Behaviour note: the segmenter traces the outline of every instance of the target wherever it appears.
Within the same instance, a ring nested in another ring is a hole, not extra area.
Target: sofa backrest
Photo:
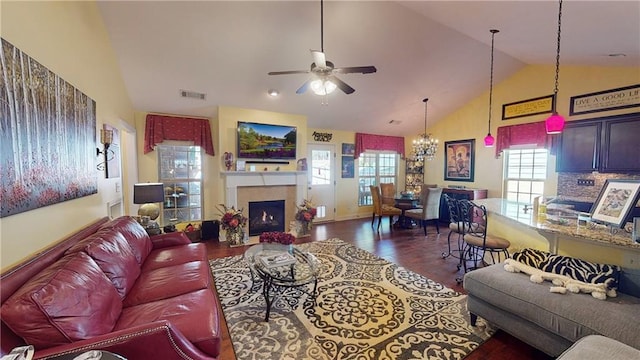
[[[3,272],[0,276],[0,301],[2,304],[21,287],[29,280],[46,268],[50,266],[61,258],[68,248],[72,246],[82,239],[94,233],[103,225],[109,221],[109,217],[105,217],[87,225],[59,242],[26,259],[22,262]],[[13,348],[24,344],[23,340],[11,331],[4,322],[0,322],[0,356],[8,354]],[[20,239],[12,239],[6,241],[12,241],[19,242]]]

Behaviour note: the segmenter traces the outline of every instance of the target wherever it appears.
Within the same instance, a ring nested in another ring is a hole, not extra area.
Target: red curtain
[[[356,133],[355,138],[355,151],[354,158],[358,158],[361,153],[367,150],[381,150],[394,151],[400,154],[403,159],[405,158],[405,153],[404,138],[401,137],[367,134],[361,133]]]
[[[200,146],[208,155],[214,155],[214,151],[209,120],[207,119],[190,118],[148,114],[146,118],[144,145],[144,154],[153,151],[155,146],[165,140],[193,141],[194,145]]]
[[[508,126],[499,127],[497,130],[496,149],[496,157],[500,156],[503,150],[515,145],[534,145],[538,148],[546,148],[551,150],[552,140],[552,136],[546,133],[545,122],[537,122]]]

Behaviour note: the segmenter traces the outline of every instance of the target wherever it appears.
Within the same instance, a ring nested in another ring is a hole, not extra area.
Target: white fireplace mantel
[[[225,181],[225,205],[238,207],[238,187],[252,187],[287,186],[296,186],[296,203],[301,204],[306,197],[307,191],[307,173],[304,171],[264,171],[260,172],[242,171],[227,171],[225,172],[220,172]]]

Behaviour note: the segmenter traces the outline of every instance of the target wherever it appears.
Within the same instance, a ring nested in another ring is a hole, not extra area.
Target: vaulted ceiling
[[[99,1],[98,5],[115,51],[130,98],[136,110],[213,117],[219,105],[307,115],[309,127],[405,136],[422,132],[424,117],[423,98],[429,97],[429,123],[436,122],[489,89],[490,29],[499,29],[495,42],[495,84],[507,78],[528,64],[555,64],[558,11],[558,1],[350,1],[336,0],[324,2],[324,48],[327,58],[337,67],[373,65],[378,69],[374,74],[344,74],[339,77],[357,90],[348,96],[338,90],[327,97],[328,105],[322,105],[322,98],[309,92],[297,96],[296,91],[308,78],[307,74],[268,76],[268,71],[307,70],[313,61],[309,49],[320,49],[320,1]],[[564,0],[562,20],[561,65],[640,66],[640,1],[580,1]],[[205,100],[181,98],[181,89],[207,94]],[[274,98],[267,94],[267,89],[277,89],[281,94]],[[553,80],[549,78],[549,92],[553,91]]]

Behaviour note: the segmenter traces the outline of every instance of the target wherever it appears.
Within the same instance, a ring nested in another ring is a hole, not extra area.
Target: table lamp
[[[138,211],[138,216],[148,216],[150,220],[156,220],[160,214],[160,208],[157,203],[164,202],[164,185],[161,183],[142,183],[140,184],[134,184],[134,204],[142,204]]]

